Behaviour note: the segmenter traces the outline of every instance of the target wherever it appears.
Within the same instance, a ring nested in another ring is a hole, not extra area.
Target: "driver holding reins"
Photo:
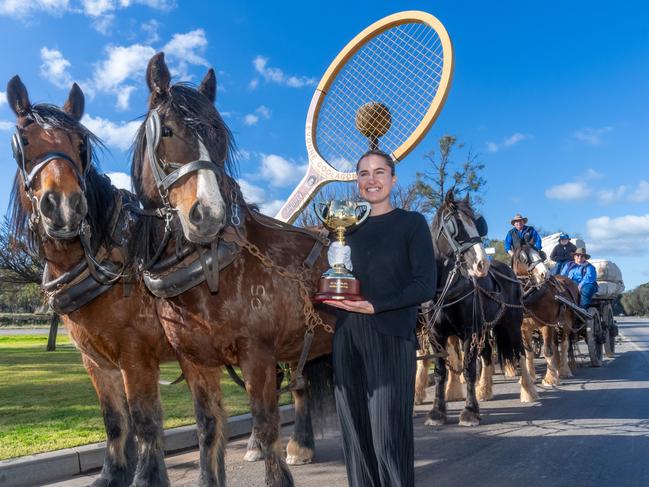
[[[516,214],[511,221],[513,227],[507,234],[504,243],[504,249],[509,255],[513,255],[513,251],[524,244],[534,247],[537,251],[541,252],[542,244],[541,239],[537,231],[531,226],[526,226],[528,219],[520,214]]]

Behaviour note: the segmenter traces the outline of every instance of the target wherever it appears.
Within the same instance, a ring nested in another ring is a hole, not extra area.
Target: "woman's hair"
[[[359,166],[360,162],[365,158],[371,155],[377,155],[383,157],[387,165],[390,167],[391,173],[394,177],[395,171],[395,164],[393,160],[390,155],[378,149],[369,150],[362,155],[357,162],[356,167],[356,171],[358,174]]]

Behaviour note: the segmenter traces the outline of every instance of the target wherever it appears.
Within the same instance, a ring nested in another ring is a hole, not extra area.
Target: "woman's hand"
[[[351,312],[366,314],[373,314],[375,313],[373,305],[368,301],[336,300],[326,300],[322,302],[325,304]]]

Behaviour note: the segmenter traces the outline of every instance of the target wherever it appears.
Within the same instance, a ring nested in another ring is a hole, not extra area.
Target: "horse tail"
[[[306,387],[305,391],[307,399],[307,403],[313,425],[313,429],[316,433],[321,435],[327,428],[335,425],[336,417],[336,411],[334,393],[333,362],[331,354],[329,354],[312,360],[306,363],[304,371],[306,378]]]

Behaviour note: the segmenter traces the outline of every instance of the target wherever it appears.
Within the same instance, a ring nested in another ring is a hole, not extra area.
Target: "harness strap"
[[[324,246],[329,246],[329,240],[328,238],[329,232],[326,228],[322,228],[318,234],[320,238],[317,239],[308,255],[304,261],[304,265],[308,268],[313,268],[316,261],[320,255]],[[322,240],[327,239],[326,243]]]

